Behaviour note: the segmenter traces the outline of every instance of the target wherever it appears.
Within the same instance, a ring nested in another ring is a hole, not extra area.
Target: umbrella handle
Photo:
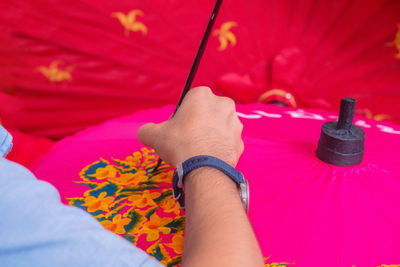
[[[321,160],[329,164],[337,166],[353,166],[361,163],[363,159],[364,151],[365,132],[359,127],[352,124],[353,122],[356,100],[351,98],[343,98],[341,102],[338,122],[332,121],[327,122],[322,125],[321,133],[316,152],[317,157]]]
[[[337,129],[350,130],[353,123],[354,116],[356,103],[356,100],[352,98],[347,97],[342,99],[341,102],[340,108],[339,117],[337,125]]]

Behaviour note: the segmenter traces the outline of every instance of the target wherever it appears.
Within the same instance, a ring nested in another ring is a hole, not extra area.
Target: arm
[[[117,266],[156,267],[163,266],[151,257],[122,238],[104,229],[98,221],[86,212],[78,208],[63,205],[56,189],[46,182],[39,181],[25,168],[3,158],[12,147],[12,138],[4,128],[0,126],[0,258],[0,266],[52,266]]]
[[[192,172],[185,178],[186,206],[186,228],[183,261],[183,266],[263,266],[263,259],[256,239],[239,197],[235,183],[221,172],[213,168],[203,167]],[[168,121],[160,124],[147,124],[140,129],[138,135],[140,141],[154,148],[161,158],[173,165],[197,155],[209,155],[217,157],[235,167],[243,149],[243,143],[241,139],[242,125],[236,115],[235,107],[231,99],[214,96],[208,88],[201,87],[193,89],[189,92],[176,115]]]

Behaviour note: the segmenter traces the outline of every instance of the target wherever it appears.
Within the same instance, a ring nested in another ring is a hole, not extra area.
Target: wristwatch
[[[185,204],[184,199],[185,194],[183,188],[184,181],[184,177],[192,171],[198,168],[203,167],[212,167],[217,169],[221,171],[234,181],[237,184],[240,197],[246,212],[248,212],[249,202],[249,188],[247,180],[244,178],[243,174],[225,162],[215,157],[211,156],[203,155],[199,155],[191,158],[181,163],[177,164],[176,169],[173,176],[173,195],[175,200],[177,200],[181,209],[184,209]]]

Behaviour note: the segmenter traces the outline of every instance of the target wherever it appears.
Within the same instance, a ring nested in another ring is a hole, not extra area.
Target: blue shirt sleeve
[[[56,189],[47,182],[39,181],[24,167],[0,157],[0,266],[49,266],[53,267],[62,266],[125,266],[158,267],[163,265],[121,237],[104,229],[96,219],[79,208],[63,205]]]
[[[0,124],[0,157],[5,157],[10,151],[12,147],[12,137]]]

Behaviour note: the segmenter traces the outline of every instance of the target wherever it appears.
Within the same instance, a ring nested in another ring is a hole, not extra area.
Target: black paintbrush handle
[[[172,117],[176,114],[184,98],[190,89],[198,69],[199,65],[203,55],[209,38],[217,17],[219,11],[222,4],[222,0],[217,0],[213,10],[205,32],[197,52],[193,63],[183,89],[173,114]],[[157,164],[153,170],[154,172],[158,169],[161,164],[162,160],[163,159],[159,158]]]
[[[180,106],[184,98],[190,89],[191,87],[199,66],[207,44],[209,38],[217,17],[219,11],[222,3],[222,0],[217,0],[212,13],[205,32],[204,34],[196,55],[188,76],[185,84],[181,94],[174,112],[173,115],[176,113]]]

